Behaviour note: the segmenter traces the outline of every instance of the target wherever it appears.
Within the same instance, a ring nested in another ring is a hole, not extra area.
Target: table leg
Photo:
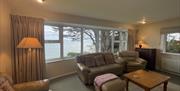
[[[128,91],[128,86],[129,88],[128,84],[129,86],[129,80],[128,79],[124,79],[126,80],[126,91]]]
[[[145,91],[150,91],[150,89],[146,88]]]
[[[164,89],[163,87],[164,90],[162,91],[167,91],[167,87],[168,81],[167,81],[165,82],[164,83]]]

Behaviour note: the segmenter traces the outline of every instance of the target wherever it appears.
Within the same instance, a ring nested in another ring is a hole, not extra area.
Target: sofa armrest
[[[125,64],[125,60],[122,59],[124,58],[118,57],[116,59],[115,57],[115,62],[119,64]]]
[[[146,65],[147,63],[147,61],[141,58],[138,58],[135,60],[142,64]]]
[[[77,63],[77,65],[80,71],[84,72],[89,73],[90,71],[89,67],[88,67],[81,63]]]
[[[79,77],[80,77],[81,81],[83,81],[84,84],[88,84],[89,80],[88,81],[90,71],[89,67],[88,67],[81,63],[77,63],[77,68],[79,69],[77,69]]]
[[[45,80],[34,81],[28,82],[17,84],[16,84],[13,86],[15,90],[16,91],[48,91],[49,89],[49,82],[46,78]]]

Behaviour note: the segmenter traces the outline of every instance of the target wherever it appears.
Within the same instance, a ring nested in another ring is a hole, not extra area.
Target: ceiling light
[[[44,0],[36,0],[40,3],[44,3],[46,1]]]
[[[146,23],[146,18],[144,17],[143,16],[142,20],[138,21],[138,23],[142,24],[146,24],[147,22]]]

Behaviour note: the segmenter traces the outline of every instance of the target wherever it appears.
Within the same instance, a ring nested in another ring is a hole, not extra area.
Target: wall
[[[10,31],[11,33],[10,28],[10,6],[9,8],[7,0],[0,0],[0,72],[4,72],[10,75],[11,75],[11,36],[10,33],[11,35]]]
[[[163,54],[160,53],[160,32],[161,28],[167,27],[171,27],[180,26],[180,18],[174,18],[176,19],[171,19],[163,21],[150,24],[142,25],[138,27],[137,40],[143,40],[144,42],[143,47],[146,48],[156,48],[158,49],[157,56],[157,63],[156,67],[157,69],[161,69],[161,66],[163,62],[162,63],[163,59],[162,61],[161,56],[163,57]],[[167,55],[169,56],[167,57],[173,56],[173,59],[179,60],[180,61],[178,58],[178,55],[166,54]],[[171,60],[170,58],[169,60]]]
[[[79,16],[67,14],[62,13],[58,13],[54,12],[44,9],[43,8],[42,6],[36,7],[35,6],[23,8],[19,6],[12,6],[12,14],[19,15],[35,17],[39,17],[45,19],[45,20],[47,23],[56,22],[60,22],[73,23],[82,24],[93,25],[100,26],[113,27],[120,28],[118,27],[123,27],[134,30],[134,26],[130,25],[120,24],[122,23],[116,22],[105,20],[97,19],[86,17]],[[76,72],[75,66],[75,62],[72,60],[67,60],[65,61],[59,61],[51,63],[46,64],[46,77],[49,78],[54,78]]]

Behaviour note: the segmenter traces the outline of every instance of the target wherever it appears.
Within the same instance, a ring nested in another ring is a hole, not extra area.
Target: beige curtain
[[[29,17],[23,16],[12,15],[11,17],[12,35],[12,43],[13,55],[12,53],[13,59],[12,65],[13,67],[13,79],[15,83],[18,83],[30,81],[39,80],[44,78],[45,67],[45,63],[44,46],[44,40],[43,21],[44,23],[43,19]],[[23,49],[17,48],[18,43],[25,37],[37,37],[43,46],[43,48],[39,49],[33,49],[30,51],[27,50],[29,49]]]
[[[133,51],[135,50],[136,36],[136,31],[138,30],[132,29],[128,29],[128,50]]]

